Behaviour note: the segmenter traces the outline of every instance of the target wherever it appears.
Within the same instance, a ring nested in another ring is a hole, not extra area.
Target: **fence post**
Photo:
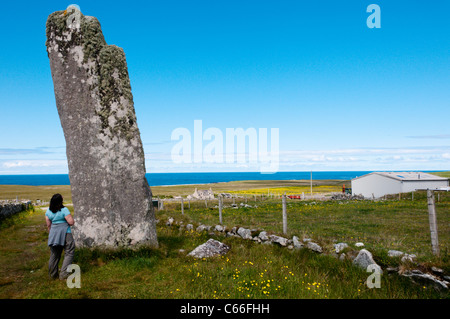
[[[433,254],[438,256],[439,254],[438,234],[437,229],[436,214],[435,203],[435,199],[433,191],[428,189],[427,192],[428,208],[429,218],[430,230]]]
[[[222,205],[223,207],[222,199],[223,199],[221,195],[220,194],[218,199],[219,201],[219,222],[221,226],[222,224]]]
[[[205,207],[207,208],[208,207],[207,204],[207,199],[205,199]]]
[[[190,205],[190,197],[188,200],[188,208],[190,209],[191,208]]]
[[[286,193],[284,193],[284,195],[282,197],[282,212],[283,228],[283,232],[286,236],[287,232],[287,220],[286,203]]]
[[[184,216],[184,201],[182,196],[181,198],[181,211]]]

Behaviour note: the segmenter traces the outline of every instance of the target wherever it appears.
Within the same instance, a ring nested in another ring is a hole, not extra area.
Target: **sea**
[[[259,172],[220,172],[176,173],[147,173],[146,176],[150,186],[192,185],[195,184],[206,184],[224,182],[250,180],[310,180],[312,175],[312,180],[341,180],[345,181],[373,172],[371,171],[323,171],[309,172],[279,172],[272,174],[262,174]],[[37,186],[60,185],[70,185],[69,174],[48,174],[46,175],[0,175],[0,185],[22,185]]]

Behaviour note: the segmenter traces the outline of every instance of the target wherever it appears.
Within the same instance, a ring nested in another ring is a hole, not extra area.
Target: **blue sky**
[[[137,117],[146,156],[147,172],[232,171],[259,170],[252,165],[203,163],[174,164],[170,154],[175,142],[170,139],[173,129],[183,127],[193,131],[194,120],[202,120],[204,129],[214,126],[225,132],[226,128],[279,128],[280,171],[335,170],[450,170],[450,131],[448,123],[450,112],[450,1],[443,1],[351,1],[129,1],[77,1],[83,14],[99,18],[107,42],[122,47],[126,54]],[[45,23],[49,13],[64,9],[73,2],[57,1],[11,2],[2,3],[0,66],[0,113],[1,123],[0,156],[0,174],[68,173],[64,138],[56,108],[48,58],[45,46]],[[381,7],[381,29],[368,29],[366,7],[373,2]]]

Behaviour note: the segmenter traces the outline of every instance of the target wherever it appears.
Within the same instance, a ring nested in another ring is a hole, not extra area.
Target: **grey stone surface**
[[[346,243],[339,243],[334,245],[335,251],[338,254],[344,250],[344,249],[348,247],[348,244]]]
[[[404,255],[405,253],[401,251],[395,250],[389,250],[388,252],[388,256],[391,257],[400,257]]]
[[[166,223],[167,226],[171,226],[174,222],[174,219],[171,217],[169,217],[167,222]]]
[[[423,273],[419,271],[408,271],[404,273],[403,272],[402,276],[408,277],[413,281],[419,284],[423,284],[432,286],[433,287],[438,290],[447,290],[449,287],[449,282],[442,280],[438,279],[437,277],[427,273]]]
[[[203,232],[206,228],[206,226],[204,225],[199,225],[196,229],[197,232]]]
[[[251,230],[249,229],[243,228],[245,227],[241,227],[237,230],[237,234],[241,236],[242,238],[247,239],[252,239],[251,232]]]
[[[269,240],[269,236],[268,238],[267,233],[266,231],[262,231],[258,234],[258,238],[259,237],[261,241],[265,241]]]
[[[375,265],[378,269],[380,273],[382,273],[381,266],[377,265],[373,258],[372,254],[367,250],[365,249],[361,249],[356,257],[353,261],[353,264],[357,266],[366,270],[369,265]]]
[[[304,246],[302,242],[300,242],[299,238],[297,236],[293,236],[293,239],[292,240],[294,248],[299,249],[303,248]]]
[[[32,205],[31,201],[0,201],[0,220],[2,220],[18,213],[28,209],[32,207]]]
[[[281,246],[286,247],[288,244],[288,239],[286,239],[286,238],[274,235],[270,235],[269,238],[272,243],[275,243]]]
[[[308,243],[307,241],[306,247],[309,249],[318,253],[322,253],[323,251],[322,247],[316,243],[309,241]]]
[[[73,232],[77,247],[136,247],[142,245],[158,246],[151,192],[145,176],[146,171],[144,153],[137,122],[125,54],[121,48],[106,43],[98,20],[94,17],[84,16],[75,6],[69,6],[67,11],[58,11],[49,15],[46,25],[47,48],[57,108],[65,138],[75,222]]]
[[[218,241],[213,239],[209,239],[207,242],[197,247],[187,255],[196,258],[208,258],[226,254],[230,249],[230,247]]]
[[[410,263],[414,263],[417,256],[414,254],[404,254],[401,259],[401,262],[405,263],[409,262]]]

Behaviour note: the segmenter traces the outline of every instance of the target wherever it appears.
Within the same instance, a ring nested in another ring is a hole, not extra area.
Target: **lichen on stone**
[[[65,60],[70,54],[81,67],[85,68],[89,76],[87,80],[92,92],[97,92],[100,100],[99,109],[96,110],[96,114],[99,118],[101,123],[100,132],[105,134],[105,129],[109,127],[111,133],[119,135],[129,140],[137,129],[135,116],[133,108],[133,100],[124,50],[114,45],[107,45],[102,32],[100,23],[95,17],[85,16],[80,13],[80,27],[76,28],[67,26],[67,18],[77,9],[69,6],[67,11],[57,11],[49,15],[46,26],[48,54],[52,50],[57,51],[59,56]],[[129,109],[126,116],[119,116],[110,106],[115,102]],[[115,117],[112,122],[116,125],[110,127],[111,116]]]

